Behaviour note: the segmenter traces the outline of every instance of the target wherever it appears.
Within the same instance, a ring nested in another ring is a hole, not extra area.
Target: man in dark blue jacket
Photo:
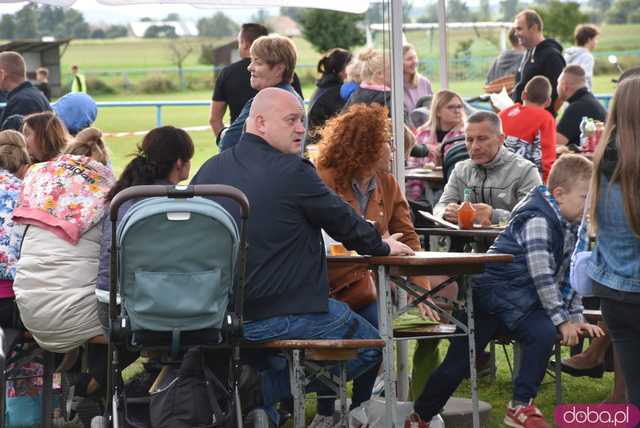
[[[244,192],[249,199],[251,211],[247,227],[249,243],[244,314],[245,318],[244,331],[246,340],[257,341],[276,339],[340,339],[344,338],[367,339],[379,337],[377,330],[343,303],[329,298],[329,290],[326,257],[321,235],[321,228],[347,248],[362,254],[377,255],[413,254],[412,250],[396,240],[399,236],[395,235],[383,240],[374,226],[366,221],[321,181],[311,163],[299,157],[304,131],[304,108],[298,97],[290,92],[279,88],[268,88],[260,91],[253,101],[246,123],[246,130],[238,144],[207,161],[192,180],[192,184],[224,184],[233,186]],[[263,405],[279,402],[290,394],[287,367],[262,372]],[[347,366],[348,376],[352,378],[360,375],[380,359],[379,349],[363,349]],[[221,200],[222,204],[238,219],[238,210]]]
[[[25,116],[32,113],[37,113],[51,110],[49,103],[43,93],[26,80],[26,66],[23,57],[19,53],[10,51],[0,53],[0,91],[8,91],[6,105],[0,117],[0,130],[4,130],[6,121],[10,116],[19,115]]]

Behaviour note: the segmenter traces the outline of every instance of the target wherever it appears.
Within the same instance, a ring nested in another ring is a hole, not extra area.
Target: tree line
[[[51,36],[57,39],[70,37],[77,38],[111,38],[127,36],[127,27],[120,25],[111,25],[105,29],[101,28],[92,29],[85,19],[81,12],[74,9],[65,9],[48,5],[27,4],[15,14],[3,14],[0,19],[0,39],[14,40],[19,39],[38,39]]]

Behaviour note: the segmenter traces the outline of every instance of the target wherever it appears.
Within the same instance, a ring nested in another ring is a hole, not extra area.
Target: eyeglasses
[[[446,106],[446,109],[450,111],[462,110],[464,107],[463,105],[459,104],[457,105],[450,105]]]

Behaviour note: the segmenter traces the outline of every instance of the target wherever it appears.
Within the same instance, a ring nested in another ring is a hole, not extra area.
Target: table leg
[[[377,267],[376,276],[378,287],[379,327],[380,334],[385,343],[383,350],[384,378],[385,390],[385,428],[393,428],[397,419],[397,401],[393,355],[393,318],[391,292],[388,280],[388,268],[381,265]]]
[[[472,400],[473,418],[473,428],[480,428],[479,413],[478,388],[477,383],[476,360],[475,333],[474,311],[473,304],[472,289],[471,284],[468,283],[466,276],[461,276],[461,285],[465,291],[466,301],[465,303],[467,315],[469,350],[470,378]]]
[[[397,353],[396,358],[398,381],[397,392],[399,401],[409,401],[409,384],[408,361],[408,341],[400,341],[396,343]],[[397,289],[398,297],[398,307],[402,308],[406,306],[408,301],[407,292],[398,287]]]
[[[304,428],[306,423],[305,418],[305,393],[304,370],[301,361],[301,350],[295,349],[291,351],[289,358],[291,390],[294,402],[293,423],[294,428]]]

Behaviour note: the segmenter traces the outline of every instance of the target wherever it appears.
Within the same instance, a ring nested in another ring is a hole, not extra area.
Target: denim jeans
[[[353,384],[351,408],[353,409],[369,399],[374,385],[379,367],[379,362],[353,380]],[[378,328],[378,302],[374,302],[356,311],[356,313],[369,322],[373,327]],[[333,414],[334,408],[334,400],[330,399],[318,399],[317,411],[319,414],[327,416]],[[331,392],[327,391],[328,395]]]
[[[601,306],[603,317],[606,323],[610,333],[615,352],[619,360],[627,390],[628,402],[640,407],[640,305],[636,304],[626,303],[605,298],[601,298]]]
[[[513,401],[527,402],[536,396],[540,384],[544,376],[553,347],[556,340],[557,330],[546,313],[543,309],[536,309],[519,323],[515,329],[508,333],[522,345],[522,368],[513,382]],[[440,411],[465,377],[469,377],[469,351],[468,340],[466,336],[451,338],[451,343],[444,361],[432,375],[414,405],[415,410],[423,419],[428,421]],[[494,315],[478,311],[475,318],[475,341],[477,350],[483,349],[498,331],[508,331],[503,323]]]
[[[327,313],[300,314],[274,317],[263,320],[244,323],[244,336],[247,341],[260,341],[282,339],[379,339],[378,330],[362,317],[355,313],[346,304],[329,298]],[[270,406],[290,396],[289,372],[287,366],[270,364],[261,373],[265,406]],[[365,348],[359,350],[356,358],[348,362],[346,367],[348,379],[356,378],[381,361],[381,350],[377,348]],[[319,382],[312,382],[306,389],[310,392],[326,392],[326,387]],[[329,415],[333,413],[332,407]]]

